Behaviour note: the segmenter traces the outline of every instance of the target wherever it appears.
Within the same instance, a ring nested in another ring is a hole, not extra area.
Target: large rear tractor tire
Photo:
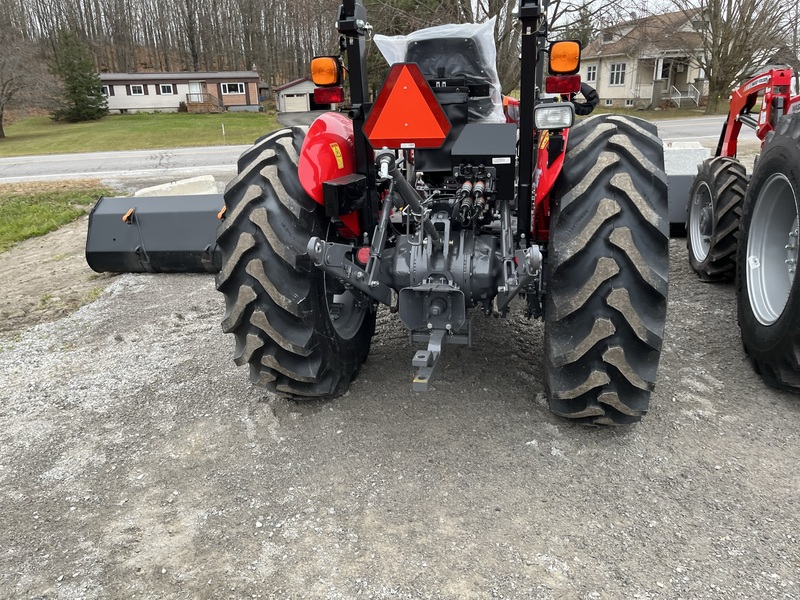
[[[305,135],[304,127],[278,131],[262,138],[239,159],[239,175],[229,184],[225,193],[226,217],[218,229],[218,242],[222,255],[222,268],[216,279],[217,289],[224,294],[226,302],[223,330],[234,335],[236,342],[234,360],[237,365],[249,364],[251,381],[281,395],[309,397],[335,396],[344,392],[366,358],[375,326],[373,303],[359,293],[347,290],[314,266],[307,255],[307,243],[312,235],[336,241],[336,231],[324,214],[323,208],[306,195],[299,182],[297,172],[298,155]]]
[[[687,209],[686,239],[690,265],[703,281],[731,281],[735,278],[737,242],[742,205],[747,188],[746,168],[736,159],[728,157],[716,157],[704,161],[699,167],[690,192],[690,200]]]
[[[564,167],[555,188],[546,271],[547,290],[545,312],[546,388],[551,411],[580,422],[599,424],[621,424],[639,421],[648,410],[651,393],[654,389],[666,317],[669,260],[667,187],[662,146],[655,126],[643,120],[621,116],[605,115],[584,120],[570,131]]]
[[[755,369],[768,385],[796,392],[800,391],[800,284],[796,272],[798,257],[798,236],[800,229],[800,115],[790,115],[779,120],[776,130],[768,136],[750,183],[744,203],[737,256],[737,296],[738,318],[744,347]]]

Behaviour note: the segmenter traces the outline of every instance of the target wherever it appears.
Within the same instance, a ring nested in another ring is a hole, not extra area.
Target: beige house
[[[601,31],[582,53],[581,78],[598,91],[601,106],[648,108],[668,104],[680,106],[699,105],[707,92],[704,74],[695,58],[702,54],[701,20],[694,21],[681,11],[627,21]]]

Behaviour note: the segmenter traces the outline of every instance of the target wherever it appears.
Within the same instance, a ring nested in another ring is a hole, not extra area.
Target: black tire
[[[747,188],[747,177],[745,168],[738,160],[728,157],[717,157],[706,160],[698,166],[698,173],[693,182],[687,207],[686,240],[690,265],[703,281],[731,281],[735,278],[737,244],[742,206]]]
[[[225,193],[226,218],[219,227],[217,235],[222,257],[222,268],[216,279],[217,289],[225,295],[226,304],[223,331],[234,334],[236,341],[234,360],[237,365],[250,364],[250,381],[283,395],[307,397],[335,396],[344,392],[366,358],[375,326],[374,306],[364,296],[336,288],[334,281],[310,263],[306,247],[311,235],[334,240],[335,232],[321,207],[306,195],[299,182],[297,172],[298,154],[305,135],[305,127],[279,130],[262,138],[239,159],[239,174],[228,186]],[[331,306],[334,293],[338,293],[338,312],[343,321],[333,320]]]
[[[781,118],[776,130],[768,136],[750,182],[743,208],[737,257],[737,299],[738,319],[744,347],[755,369],[768,385],[795,392],[800,391],[800,285],[794,271],[797,266],[800,205],[800,114]]]
[[[581,122],[570,131],[564,167],[554,190],[546,274],[547,291],[545,310],[545,381],[550,408],[554,413],[582,422],[598,424],[619,424],[637,422],[647,411],[655,384],[666,315],[669,259],[667,186],[662,145],[654,125],[639,119],[604,114]]]

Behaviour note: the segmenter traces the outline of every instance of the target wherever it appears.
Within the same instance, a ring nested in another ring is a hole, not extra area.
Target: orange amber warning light
[[[580,58],[581,46],[579,41],[567,40],[565,41],[558,41],[551,44],[549,52],[549,70],[551,74],[560,75],[569,75],[577,73],[580,67]]]
[[[452,126],[416,63],[396,63],[391,69],[374,105],[364,125],[364,133],[375,150],[384,147],[395,149],[416,148],[432,149],[441,147]]]
[[[323,56],[313,58],[311,64],[311,74],[313,83],[318,86],[326,87],[339,85],[341,82],[342,71],[338,56]]]

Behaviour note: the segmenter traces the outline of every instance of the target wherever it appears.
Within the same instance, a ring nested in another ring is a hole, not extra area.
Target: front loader
[[[449,344],[480,344],[471,333],[472,318],[508,316],[512,301],[521,301],[527,316],[544,319],[545,339],[542,355],[549,406],[555,413],[584,423],[611,424],[636,422],[646,413],[655,384],[666,313],[668,262],[667,189],[661,142],[652,123],[612,114],[574,122],[580,51],[578,42],[547,43],[547,0],[521,0],[518,15],[522,32],[519,123],[505,123],[493,48],[478,25],[422,30],[403,40],[384,39],[383,55],[393,56],[389,75],[373,103],[366,78],[366,35],[372,31],[361,0],[344,0],[337,19],[342,55],[315,58],[311,72],[322,101],[342,103],[345,67],[351,96],[343,111],[323,114],[307,129],[294,126],[264,136],[239,158],[238,175],[224,193],[226,210],[217,234],[222,266],[215,282],[227,301],[223,329],[236,338],[234,362],[249,366],[252,381],[282,395],[303,398],[335,396],[345,391],[369,353],[379,305],[385,305],[403,322],[416,349],[411,355],[414,391],[429,390],[441,355]]]
[[[768,385],[795,392],[800,391],[800,292],[795,275],[797,265],[800,206],[800,111],[800,97],[790,94],[792,72],[790,68],[771,68],[749,79],[733,92],[728,116],[723,127],[715,155],[700,165],[691,189],[687,218],[687,246],[690,265],[703,281],[736,281],[738,321],[744,348],[754,368]],[[752,127],[763,142],[749,181],[744,165],[737,159],[738,136],[743,124]]]

